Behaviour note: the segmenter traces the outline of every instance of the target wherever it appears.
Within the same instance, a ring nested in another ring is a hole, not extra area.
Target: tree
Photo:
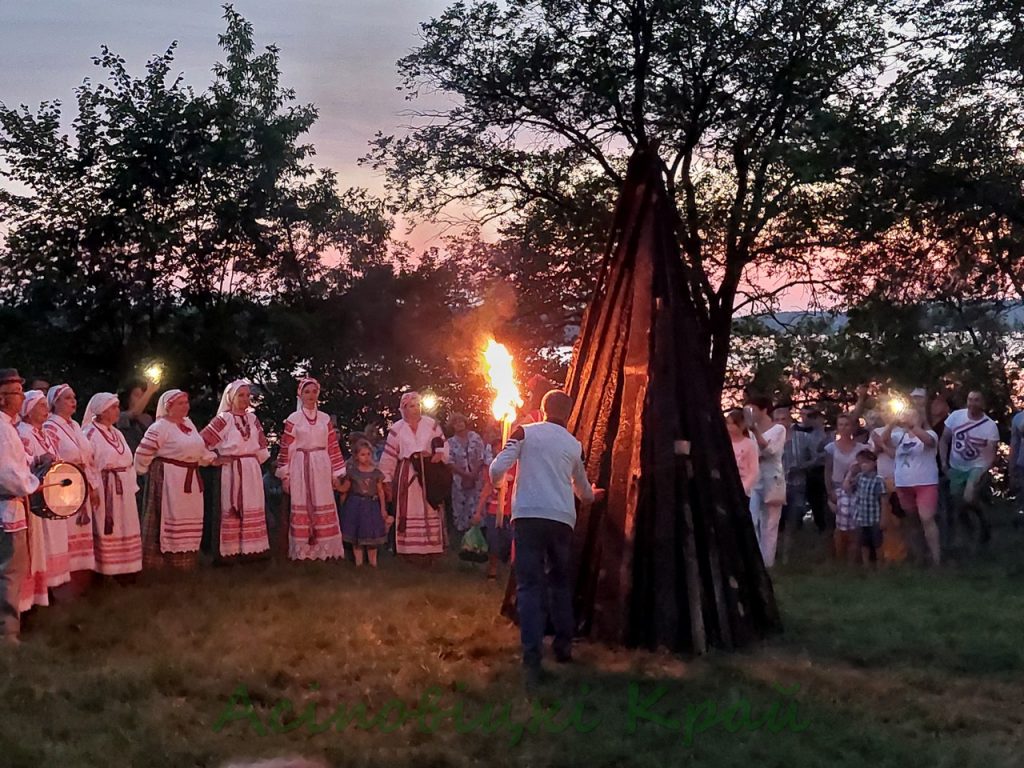
[[[782,327],[768,323],[768,318],[745,318],[738,324],[726,392],[727,401],[738,404],[748,389],[773,397],[779,403],[820,404],[835,412],[853,406],[855,389],[862,384],[873,383],[877,392],[907,393],[918,386],[942,393],[963,405],[970,389],[980,389],[987,397],[990,414],[1007,422],[1022,384],[1020,365],[1015,359],[1022,332],[992,303],[904,304],[877,297],[850,308],[845,315],[806,316]]]
[[[726,373],[733,313],[742,298],[744,272],[753,266],[783,281],[803,282],[820,254],[864,235],[841,228],[842,210],[851,191],[847,173],[871,127],[879,74],[892,41],[891,5],[870,0],[698,2],[671,0],[476,0],[457,3],[423,26],[423,44],[398,63],[410,100],[441,90],[454,105],[416,111],[419,121],[405,137],[377,136],[366,162],[386,171],[393,196],[405,212],[436,217],[454,205],[468,205],[506,223],[506,232],[527,240],[540,214],[554,229],[562,222],[607,221],[607,206],[621,184],[625,157],[633,147],[656,147],[678,219],[677,228],[719,389]],[[604,230],[553,249],[585,270],[592,268]],[[534,273],[546,291],[567,259],[543,258]],[[528,279],[537,259],[519,265],[519,275]],[[586,290],[568,303],[585,304]],[[605,216],[592,216],[605,203]]]
[[[19,322],[23,332],[3,339],[5,356],[58,376],[74,376],[83,389],[107,387],[130,376],[151,355],[167,361],[178,385],[198,389],[213,398],[227,377],[244,374],[247,357],[260,342],[268,311],[260,304],[285,302],[309,312],[324,295],[350,287],[354,279],[389,259],[391,223],[381,202],[356,189],[338,193],[335,174],[312,167],[313,147],[302,142],[318,115],[312,106],[295,104],[295,92],[281,85],[277,47],[256,51],[252,26],[229,5],[225,7],[226,31],[219,38],[226,61],[215,66],[212,85],[198,93],[173,72],[175,45],[149,61],[141,78],[128,73],[123,59],[104,47],[94,63],[106,72],[106,83],[85,82],[77,91],[71,136],[63,134],[60,102],[44,102],[37,111],[0,105],[0,174],[13,185],[0,192],[0,218],[8,231],[0,255],[0,287],[10,322]],[[276,372],[291,379],[294,361]]]
[[[1019,97],[1024,86],[1024,36],[1019,23],[1024,7],[1018,0],[983,0],[973,3],[933,0],[919,7],[912,20],[929,43],[918,67],[903,66],[882,105],[886,129],[877,140],[875,153],[863,155],[855,173],[863,180],[861,200],[851,208],[860,220],[853,226],[867,226],[883,233],[865,247],[852,251],[843,268],[843,281],[854,300],[874,293],[902,301],[1024,298],[1024,108]]]

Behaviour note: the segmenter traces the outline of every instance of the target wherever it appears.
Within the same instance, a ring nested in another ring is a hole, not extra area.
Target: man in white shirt
[[[27,523],[23,497],[38,490],[39,480],[30,472],[28,459],[23,443],[14,426],[14,422],[24,401],[23,381],[15,369],[0,369],[0,640],[12,644],[17,644],[20,632],[19,595],[28,568]]]
[[[552,390],[545,395],[541,404],[543,422],[521,425],[514,430],[508,442],[491,464],[489,469],[492,485],[499,487],[514,464],[519,463],[512,499],[512,514],[515,548],[514,568],[517,587],[517,601],[527,687],[533,688],[543,678],[541,664],[546,617],[545,605],[549,605],[555,633],[553,649],[557,662],[571,662],[571,647],[575,627],[569,574],[572,536],[576,520],[575,495],[585,506],[603,498],[603,491],[593,488],[587,478],[582,456],[582,446],[565,428],[574,402],[564,391]]]
[[[990,537],[990,529],[984,510],[984,500],[989,480],[989,472],[995,461],[997,444],[1000,438],[997,425],[985,412],[985,399],[979,391],[973,391],[968,394],[967,408],[955,411],[947,417],[940,443],[941,460],[949,479],[950,497],[963,522],[967,522],[966,512],[971,511],[978,517],[981,528],[981,543],[987,542]]]

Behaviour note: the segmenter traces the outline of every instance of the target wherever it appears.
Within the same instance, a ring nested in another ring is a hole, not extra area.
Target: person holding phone
[[[894,454],[894,481],[901,508],[909,515],[919,519],[931,560],[937,566],[941,560],[940,537],[936,519],[939,501],[939,481],[936,457],[938,449],[938,436],[922,422],[921,410],[914,405],[893,415],[890,420],[883,435],[883,441]]]

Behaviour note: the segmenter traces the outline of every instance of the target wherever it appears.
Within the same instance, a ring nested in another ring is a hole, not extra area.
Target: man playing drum
[[[38,489],[40,481],[30,472],[26,451],[13,423],[24,401],[23,381],[15,369],[0,369],[0,639],[9,644],[19,643],[20,625],[19,598],[28,563],[26,506],[23,498]]]

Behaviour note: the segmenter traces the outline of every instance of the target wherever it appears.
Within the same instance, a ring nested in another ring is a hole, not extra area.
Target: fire
[[[163,367],[158,363],[154,363],[146,368],[144,374],[147,379],[155,384],[159,384],[163,376]]]
[[[514,378],[513,360],[511,355],[505,346],[490,338],[483,353],[487,366],[487,372],[490,386],[495,392],[496,396],[492,405],[492,412],[496,420],[509,423],[515,420],[518,409],[524,405]]]

